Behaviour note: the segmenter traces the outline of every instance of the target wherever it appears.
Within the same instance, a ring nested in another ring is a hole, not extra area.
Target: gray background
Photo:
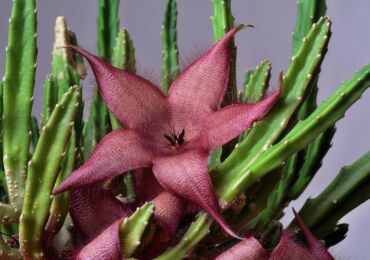
[[[237,36],[236,42],[238,47],[238,83],[242,83],[242,75],[245,70],[255,67],[262,59],[269,59],[273,65],[273,74],[271,85],[275,87],[278,72],[287,68],[291,45],[291,33],[295,25],[296,1],[290,0],[233,0],[233,11],[237,22],[254,24],[255,28],[242,31]],[[328,14],[333,22],[333,33],[326,59],[323,65],[319,83],[320,87],[319,100],[322,101],[332,93],[341,81],[346,79],[359,68],[370,61],[370,2],[366,0],[347,1],[343,0],[328,0]],[[95,52],[96,40],[96,19],[97,13],[96,0],[38,0],[38,10],[39,18],[38,39],[39,53],[34,112],[39,116],[41,109],[41,96],[43,80],[50,70],[51,53],[53,40],[53,22],[57,15],[65,15],[71,29],[76,32],[81,46]],[[370,149],[370,122],[369,118],[370,90],[348,112],[345,117],[337,125],[338,130],[334,139],[334,145],[324,161],[323,166],[300,200],[292,203],[298,210],[308,196],[314,196],[320,192],[336,174],[343,165],[349,164]],[[122,0],[120,11],[121,25],[127,27],[133,38],[139,70],[153,79],[158,81],[160,74],[161,51],[160,32],[164,0],[151,1],[137,0]],[[179,17],[178,22],[178,32],[179,46],[182,59],[186,61],[195,57],[211,45],[213,40],[210,18],[212,11],[211,1],[201,0],[178,0]],[[346,216],[342,221],[350,224],[350,230],[347,239],[332,250],[339,259],[367,259],[370,252],[369,244],[370,234],[369,216],[370,206],[369,201]],[[10,14],[11,0],[0,0],[0,71],[3,71],[8,19]],[[91,96],[94,80],[91,74],[84,84],[86,97]],[[284,219],[287,223],[291,218],[290,210]]]

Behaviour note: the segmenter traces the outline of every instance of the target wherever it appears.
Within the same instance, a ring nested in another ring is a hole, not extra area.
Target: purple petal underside
[[[282,87],[282,80],[278,91],[258,102],[253,104],[238,104],[226,106],[220,110],[213,113],[207,118],[203,126],[203,128],[198,138],[194,142],[194,146],[202,142],[204,148],[211,150],[232,140],[249,127],[255,122],[263,118],[278,99],[281,93]]]
[[[174,235],[178,227],[180,221],[183,216],[186,212],[186,206],[184,202],[179,198],[175,196],[168,192],[163,192],[157,196],[152,202],[153,202],[155,206],[154,219],[157,224],[171,237]]]
[[[138,207],[142,206],[145,202],[153,200],[157,196],[164,191],[163,187],[161,186],[160,185],[154,176],[152,172],[151,168],[145,168],[141,169],[133,170],[133,174],[135,179],[136,207]]]
[[[119,233],[118,235],[119,230],[119,226],[122,221],[121,219],[116,221],[82,249],[76,256],[76,260],[121,260],[122,256],[120,246]]]
[[[239,238],[230,228],[226,223],[220,212],[220,208],[217,199],[213,190],[212,184],[207,169],[207,164],[208,152],[197,150],[191,150],[178,155],[154,158],[153,163],[153,171],[155,176],[161,185],[163,187],[168,191],[194,203],[207,212],[222,228],[225,232],[234,237]]]
[[[235,245],[220,255],[215,258],[214,260],[231,260],[229,259],[236,260],[260,260],[269,259],[268,253],[265,250],[259,242],[258,240],[251,236],[240,242]]]
[[[122,125],[132,129],[141,129],[145,131],[147,129],[155,129],[158,124],[162,124],[168,110],[166,100],[164,94],[154,85],[148,81],[134,74],[116,68],[110,65],[103,60],[91,54],[77,46],[68,46],[86,58],[90,64],[95,75],[101,95],[108,107],[120,121]]]
[[[229,46],[236,32],[244,26],[238,26],[231,30],[206,53],[192,64],[179,75],[171,85],[168,98],[175,115],[183,116],[182,120],[191,120],[194,118],[202,118],[213,110],[217,110],[222,100],[226,90],[229,74],[230,54],[230,50]]]
[[[66,190],[79,188],[90,185],[112,178],[129,170],[150,166],[152,157],[155,150],[149,147],[144,138],[135,133],[134,131],[126,129],[120,129],[110,133],[103,138],[90,157],[81,167],[76,170],[64,181],[60,185],[54,192],[54,194],[62,192]]]
[[[321,242],[317,240],[304,223],[303,221],[294,209],[293,210],[293,211],[295,218],[303,233],[308,246],[309,252],[313,255],[318,259],[323,260],[334,260],[334,258],[328,251],[321,243]]]
[[[132,212],[131,210],[124,206],[125,205],[112,195],[104,191],[100,187],[94,186],[86,188],[71,191],[71,194],[69,211],[75,227],[83,239],[84,243],[90,241],[107,228],[114,222],[121,218],[129,216]]]
[[[318,260],[307,250],[303,248],[303,247],[292,240],[285,234],[284,233],[281,237],[279,244],[278,244],[271,254],[270,257],[271,260],[295,260],[299,259],[310,260]]]

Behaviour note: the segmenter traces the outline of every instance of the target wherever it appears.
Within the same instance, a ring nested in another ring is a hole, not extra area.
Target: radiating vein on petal
[[[121,260],[122,256],[120,248],[120,243],[118,231],[119,231],[119,226],[122,220],[117,220],[92,241],[84,247],[82,249],[77,255],[76,258],[78,260]]]
[[[227,260],[231,259],[236,260],[266,260],[270,257],[268,257],[268,253],[266,251],[259,242],[258,240],[251,236],[240,242],[235,245],[220,255],[215,258],[215,260]]]
[[[205,54],[184,70],[172,84],[169,93],[169,103],[178,111],[174,114],[181,114],[185,115],[184,119],[200,117],[211,110],[216,110],[220,104],[225,93],[229,76],[230,50],[229,45],[235,34],[241,27],[240,26],[231,30]]]
[[[144,138],[136,133],[132,130],[125,129],[121,129],[112,132],[105,136],[98,145],[88,160],[79,168],[72,173],[53,193],[58,193],[70,189],[75,189],[103,181],[123,173],[129,170],[150,166],[154,150],[154,148],[148,147],[148,144]]]
[[[328,251],[321,243],[321,242],[317,240],[308,228],[295,210],[293,208],[293,211],[295,218],[303,233],[308,246],[308,248],[312,255],[314,255],[317,259],[326,260],[334,260],[334,258]]]
[[[257,103],[251,104],[236,104],[227,106],[218,111],[211,114],[205,122],[204,124],[198,140],[195,141],[195,144],[200,143],[207,149],[212,149],[224,144],[236,137],[255,122],[263,118],[277,100],[281,92],[281,86],[279,90]]]
[[[303,247],[292,240],[285,234],[284,233],[281,237],[279,244],[278,244],[271,254],[270,257],[271,260],[282,260],[280,259],[289,260],[295,260],[299,259],[312,260],[317,260],[309,251],[303,248]]]
[[[214,192],[210,178],[207,171],[207,161],[208,153],[200,150],[191,150],[178,155],[165,157],[158,157],[153,160],[153,171],[155,176],[161,185],[167,190],[172,193],[180,196],[196,204],[210,215],[223,229],[226,232],[232,236],[239,238],[227,225],[220,212],[220,208]]]
[[[94,186],[71,191],[71,194],[69,211],[75,227],[82,236],[83,240],[87,242],[90,241],[107,228],[114,222],[119,219],[129,216],[132,212],[131,210],[124,206],[125,205],[112,195],[104,191],[99,186]]]
[[[158,225],[162,227],[167,233],[171,237],[174,235],[178,227],[178,225],[181,219],[186,212],[186,206],[184,202],[178,197],[168,192],[165,191],[160,194],[152,201],[155,206],[154,219]]]
[[[130,128],[140,129],[145,130],[149,128],[153,128],[162,122],[167,114],[167,106],[164,95],[158,88],[148,81],[138,76],[116,68],[110,65],[103,60],[91,54],[77,46],[68,46],[82,55],[88,60],[94,72],[102,97],[109,108],[123,125]]]

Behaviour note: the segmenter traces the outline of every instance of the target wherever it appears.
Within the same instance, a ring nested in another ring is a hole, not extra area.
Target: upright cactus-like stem
[[[259,160],[254,162],[250,167],[245,168],[223,187],[215,187],[220,199],[225,201],[227,205],[243,191],[273,169],[279,166],[291,155],[305,147],[321,133],[330,127],[337,121],[342,118],[345,112],[352,104],[358,100],[366,89],[370,87],[370,64],[368,64],[352,76],[352,78],[346,81],[335,91],[333,95],[322,104],[306,119],[299,123],[279,142],[275,145],[271,147],[260,156]],[[213,221],[203,213],[198,216],[196,221],[192,223],[187,232],[179,243],[173,248],[169,249],[161,256],[157,259],[182,259],[188,252],[192,248],[203,238],[207,235],[207,231]]]
[[[271,64],[269,61],[265,60],[260,63],[250,74],[249,72],[249,78],[245,85],[244,86],[243,98],[243,102],[249,103],[253,103],[257,102],[262,99],[268,86],[268,84],[271,74]]]
[[[190,249],[197,245],[201,239],[205,237],[210,231],[210,227],[212,223],[212,219],[205,213],[200,213],[196,220],[193,222],[178,244],[172,248],[170,248],[161,255],[154,259],[159,260],[179,260],[184,259]]]
[[[231,0],[213,0],[213,16],[211,16],[215,42],[217,41],[231,29],[234,27],[234,18],[231,11]],[[233,40],[233,42],[230,45],[231,50],[229,80],[226,94],[223,101],[223,105],[227,105],[233,103],[237,101],[238,96],[236,81],[236,52],[237,50]]]
[[[281,217],[284,207],[288,204],[290,200],[299,195],[305,188],[321,165],[321,161],[330,147],[331,139],[334,133],[333,128],[330,128],[320,135],[313,143],[308,146],[307,151],[300,151],[288,159],[284,168],[281,179],[277,183],[275,188],[270,192],[265,209],[250,223],[249,227],[256,232],[263,232],[273,219]],[[293,34],[292,55],[296,55],[300,48],[303,40],[309,31],[312,25],[318,21],[320,17],[324,16],[326,9],[325,0],[315,1],[308,0],[306,1],[298,1],[298,9],[295,29]],[[304,101],[298,113],[297,118],[290,119],[295,123],[295,120],[303,120],[309,116],[316,108],[316,99],[318,90],[317,79],[312,82],[311,90]],[[295,186],[293,195],[293,186]],[[265,180],[270,182],[272,180]]]
[[[259,179],[266,175],[267,173],[280,165],[291,155],[305,147],[316,138],[319,134],[327,129],[344,116],[345,111],[356,101],[360,98],[362,94],[370,85],[370,64],[367,64],[352,76],[352,78],[342,83],[332,95],[324,102],[308,117],[304,120],[298,123],[284,138],[260,155],[258,160],[249,165],[243,165],[238,174],[228,181],[226,187],[218,184],[215,188],[221,200],[225,200],[226,204],[231,202],[239,194]]]
[[[254,103],[260,101],[263,97],[267,89],[271,74],[271,63],[267,60],[263,61],[253,70],[248,71],[245,75],[244,87],[240,97],[240,101],[246,103]],[[250,130],[251,129],[247,129],[244,133],[239,136],[239,142],[245,139]]]
[[[72,85],[79,84],[79,80],[76,71],[72,69],[75,65],[73,54],[72,50],[68,48],[63,47],[71,44],[69,31],[67,25],[66,21],[64,17],[57,17],[55,24],[55,36],[53,53],[52,58],[52,72],[56,80],[58,87],[58,101],[62,96]],[[70,84],[73,82],[74,84]]]
[[[98,18],[97,22],[98,32],[98,39],[97,43],[99,56],[109,61],[111,60],[113,48],[115,44],[115,40],[119,29],[119,25],[118,12],[119,8],[120,0],[98,0]]]
[[[297,0],[297,10],[296,23],[292,38],[293,38],[292,50],[292,54],[295,55],[298,51],[301,45],[303,39],[307,34],[314,23],[318,21],[320,17],[324,16],[326,11],[326,0]]]
[[[335,132],[335,128],[333,127],[321,134],[312,144],[311,143],[305,151],[301,151],[293,156],[287,161],[287,165],[293,166],[285,169],[291,171],[284,174],[287,176],[298,173],[301,167],[305,169],[303,174],[306,177],[300,177],[301,179],[310,180],[321,166],[318,165],[325,155],[329,147],[332,138]],[[315,1],[311,0],[305,1],[297,1],[297,16],[295,29],[293,33],[292,54],[294,56],[299,49],[303,39],[308,32],[310,27],[319,20],[319,18],[325,15],[326,9],[326,1],[324,0]],[[311,92],[304,101],[301,108],[298,113],[297,120],[304,120],[316,107],[316,103],[318,88],[317,84],[318,78],[315,79],[317,80],[313,83]],[[298,188],[295,189],[296,194],[290,197],[298,196]],[[300,192],[302,192],[305,187],[300,186]],[[309,177],[306,169],[310,170]],[[303,158],[306,158],[303,163],[305,165],[302,165]],[[319,158],[317,152],[321,153]],[[306,182],[306,186],[308,185],[309,181]],[[304,184],[300,181],[300,185]]]
[[[126,29],[123,29],[118,32],[116,39],[116,42],[112,54],[112,65],[118,68],[126,70],[132,73],[136,73],[136,69],[135,50],[132,41],[128,32]],[[110,116],[112,127],[112,131],[122,127],[119,122],[110,111]]]
[[[45,254],[42,242],[42,237],[49,213],[50,207],[52,200],[51,194],[59,171],[61,159],[65,156],[65,152],[74,122],[75,117],[78,107],[78,102],[81,89],[75,86],[71,88],[64,94],[60,102],[56,106],[47,124],[43,127],[38,144],[34,153],[28,164],[29,169],[22,213],[20,220],[20,246],[22,255],[26,259],[45,259]]]
[[[98,18],[97,22],[98,32],[98,39],[97,43],[99,56],[110,62],[113,48],[115,43],[115,39],[118,32],[119,26],[118,12],[120,0],[98,0]],[[97,88],[94,91],[93,99],[89,110],[89,114],[87,122],[84,128],[84,154],[85,160],[89,157],[95,146],[100,140],[110,129],[110,124],[109,111],[102,99]]]
[[[54,77],[55,76],[51,74],[46,78],[43,89],[43,108],[41,118],[41,127],[45,125],[49,119],[52,112],[58,100],[58,86]]]
[[[66,193],[59,194],[54,197],[51,205],[48,219],[43,236],[44,245],[47,250],[50,247],[55,236],[61,229],[63,225],[69,209],[69,201],[70,195],[67,191]],[[76,143],[76,133],[73,127],[69,140],[68,145],[65,152],[65,156],[62,161],[58,176],[55,182],[54,187],[58,187],[62,181],[66,179],[69,174],[73,171],[76,163],[77,152]]]
[[[325,190],[320,193],[317,197],[308,199],[303,206],[299,213],[301,217],[306,224],[313,232],[317,237],[321,238],[328,233],[336,228],[337,223],[343,216],[370,198],[370,188],[368,184],[370,179],[370,152],[368,152],[355,162],[348,166],[342,168],[334,180],[329,184]],[[293,229],[297,224],[293,222],[288,226]]]
[[[39,128],[37,118],[34,116],[32,116],[31,119],[31,145],[33,150],[34,150],[37,144],[39,137]]]
[[[217,185],[228,183],[228,176],[234,176],[240,172],[239,166],[252,164],[258,158],[261,153],[269,148],[281,135],[286,128],[289,121],[299,106],[317,74],[316,74],[326,52],[328,42],[330,34],[330,22],[328,18],[322,18],[319,22],[312,27],[296,56],[292,57],[292,61],[284,78],[284,84],[283,91],[279,99],[266,117],[257,123],[249,132],[247,138],[240,143],[220,166],[215,172],[226,173],[227,174],[218,174]]]
[[[126,258],[130,258],[134,254],[135,250],[139,247],[141,239],[154,213],[154,205],[151,203],[145,203],[142,207],[138,208],[131,216],[123,220],[120,225],[119,232],[119,236],[120,238],[122,255]]]
[[[33,91],[35,79],[37,46],[36,48],[36,29],[37,25],[36,18],[36,4],[35,0],[13,0],[12,13],[9,22],[8,44],[6,48],[6,54],[5,75],[3,79],[4,94],[3,105],[3,140],[4,166],[8,190],[8,194],[9,202],[20,211],[23,201],[24,189],[31,138],[30,132],[31,128],[31,114],[33,99]]]
[[[167,0],[163,21],[162,29],[161,33],[162,41],[162,77],[160,86],[163,92],[167,94],[171,83],[177,76],[179,72],[179,61],[177,43],[177,7],[176,0]]]
[[[0,238],[0,248],[1,250],[0,255],[0,259],[9,260],[21,260],[22,258],[22,257],[18,249],[12,248],[7,245],[2,236]]]

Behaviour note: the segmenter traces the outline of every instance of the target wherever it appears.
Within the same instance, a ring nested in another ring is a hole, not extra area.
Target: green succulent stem
[[[56,80],[53,74],[51,74],[46,78],[43,89],[43,109],[41,117],[41,127],[45,125],[49,119],[52,112],[58,100],[58,86],[56,82]]]
[[[43,235],[44,245],[46,249],[50,247],[55,236],[61,229],[67,216],[69,208],[69,202],[70,196],[69,192],[65,192],[54,196],[50,209],[48,220]],[[71,135],[68,142],[68,146],[65,152],[65,156],[62,161],[61,166],[57,178],[55,182],[54,187],[58,187],[68,176],[74,169],[76,162],[77,153],[76,142],[76,133],[73,127],[72,130]]]
[[[167,94],[170,86],[173,81],[178,75],[180,70],[179,65],[179,56],[177,44],[177,7],[176,0],[167,0],[164,15],[162,29],[161,33],[162,41],[162,70],[161,68],[162,76],[160,86],[163,92]]]
[[[335,131],[333,127],[323,133],[305,150],[300,151],[292,156],[288,159],[284,168],[281,179],[276,183],[275,188],[268,194],[267,204],[260,214],[249,224],[250,229],[257,233],[263,233],[273,219],[279,219],[283,214],[283,209],[294,197],[298,197],[307,186],[321,165],[321,161],[330,147],[330,143]],[[296,24],[293,34],[292,53],[293,56],[297,54],[303,42],[302,42],[309,32],[313,24],[317,22],[321,17],[325,15],[326,7],[325,0],[308,0],[297,2],[298,6]],[[293,116],[290,120],[293,126],[297,120],[302,120],[308,117],[317,107],[316,102],[318,89],[317,78],[312,83],[309,93],[306,97],[296,116]],[[262,180],[265,182],[271,182],[268,176]],[[294,185],[294,194],[291,193]]]
[[[22,212],[20,219],[20,225],[19,238],[21,253],[25,259],[45,259],[45,254],[42,243],[42,236],[49,214],[50,206],[52,202],[52,198],[51,194],[59,171],[61,159],[65,156],[65,151],[71,134],[71,130],[74,125],[74,120],[78,107],[78,103],[80,92],[80,88],[76,86],[69,89],[63,96],[60,101],[56,106],[47,124],[42,128],[41,135],[34,153],[28,164],[29,169]]]
[[[97,33],[98,39],[97,43],[99,56],[109,62],[111,61],[112,54],[115,41],[119,28],[118,12],[119,8],[120,0],[98,0],[98,14],[97,25],[98,31]],[[99,92],[98,87],[94,91],[92,102],[89,110],[89,114],[87,122],[84,127],[83,131],[84,141],[84,159],[86,160],[90,156],[96,145],[106,133],[110,131],[111,125],[109,111],[102,99]]]
[[[297,8],[296,23],[292,38],[293,42],[292,47],[292,54],[295,55],[298,51],[301,45],[303,39],[309,31],[313,24],[317,22],[320,18],[320,17],[324,16],[327,8],[326,5],[326,0],[297,0]]]
[[[305,223],[313,232],[317,237],[321,238],[332,230],[336,228],[338,221],[349,212],[370,198],[370,188],[369,184],[370,180],[370,152],[368,152],[352,164],[342,168],[336,177],[317,197],[308,199],[303,206],[299,213],[302,219]],[[292,222],[288,227],[292,229],[296,227],[296,223]]]
[[[330,34],[330,23],[329,19],[325,17],[320,19],[318,23],[313,26],[304,41],[297,55],[293,57],[283,81],[283,90],[279,99],[265,118],[255,124],[246,137],[233,151],[227,159],[214,171],[218,176],[215,180],[215,186],[221,186],[229,182],[230,178],[235,180],[234,177],[240,173],[242,168],[255,162],[259,155],[268,149],[280,137],[287,126],[290,119],[294,114],[306,95],[309,87],[315,79],[318,70],[325,54]]]
[[[110,61],[115,43],[115,39],[119,28],[118,9],[119,11],[120,0],[98,0],[98,18],[97,22],[98,34],[98,41],[97,43],[99,56],[108,61]]]
[[[33,101],[33,91],[35,79],[36,61],[37,50],[36,45],[37,28],[36,13],[36,0],[14,0],[13,4],[11,16],[9,20],[9,27],[8,40],[6,52],[5,75],[3,79],[3,142],[4,166],[8,190],[8,194],[9,202],[20,210],[22,207],[24,193],[24,189],[31,138],[30,132],[31,128],[31,113]]]
[[[0,236],[0,248],[1,252],[0,253],[0,257],[1,259],[10,260],[21,260],[23,259],[18,249],[12,248],[5,242],[2,236]]]
[[[32,116],[31,119],[31,145],[33,150],[34,150],[37,144],[39,137],[39,130],[37,118],[34,116]]]
[[[291,155],[310,144],[318,135],[333,125],[337,121],[343,117],[347,109],[356,101],[360,98],[362,94],[370,85],[370,63],[362,68],[348,80],[342,83],[334,93],[324,102],[308,117],[304,120],[300,121],[284,138],[261,154],[258,159],[249,165],[243,165],[239,172],[227,183],[227,187],[216,186],[216,190],[220,198],[227,204],[231,202],[235,197],[270,171],[279,166]]]
[[[136,73],[136,69],[135,50],[131,38],[127,30],[123,28],[117,34],[115,44],[112,55],[112,65],[116,67],[127,71],[132,73]],[[118,129],[122,127],[117,118],[110,111],[110,118],[112,126],[112,130]]]
[[[119,235],[121,246],[121,252],[125,258],[130,258],[133,254],[138,246],[140,245],[142,237],[154,213],[154,204],[150,203],[145,203],[142,207],[138,208],[131,216],[123,220],[119,228]]]
[[[184,258],[188,254],[189,250],[195,246],[210,232],[210,228],[212,223],[212,219],[205,213],[200,213],[195,221],[191,225],[185,234],[177,245],[167,250],[161,255],[154,259],[159,260],[179,260]]]
[[[306,119],[298,123],[283,139],[260,155],[259,159],[254,162],[250,167],[246,167],[221,189],[216,186],[216,191],[221,199],[221,204],[225,206],[230,204],[238,195],[275,168],[281,165],[287,158],[305,147],[317,137],[321,133],[330,127],[337,121],[342,118],[346,110],[361,97],[362,93],[370,86],[370,63],[362,68],[348,80],[342,83],[340,87]],[[187,232],[176,246],[165,251],[158,259],[182,259],[200,240],[206,236],[212,221],[204,212],[190,226]]]
[[[246,83],[244,86],[244,90],[243,101],[247,103],[253,103],[257,102],[262,99],[268,86],[269,78],[270,80],[271,70],[271,64],[268,60],[264,60],[252,71],[254,72],[246,73],[249,75]]]
[[[214,35],[214,41],[216,42],[222,38],[228,31],[234,27],[234,18],[232,14],[231,7],[231,0],[213,0],[213,14],[211,17]],[[223,102],[223,106],[236,102],[238,98],[238,94],[236,80],[236,55],[237,49],[235,45],[234,40],[230,45],[230,52],[231,50],[230,59],[230,65],[229,78],[227,90]]]
[[[263,60],[254,70],[250,70],[245,73],[244,86],[243,91],[240,97],[240,102],[247,103],[254,103],[260,101],[263,97],[267,89],[271,74],[271,64],[268,60]],[[247,129],[246,131],[239,136],[239,142],[243,141],[247,136],[250,130],[251,129]]]
[[[309,145],[307,149],[299,152],[288,159],[287,164],[290,164],[290,160],[297,162],[294,167],[287,168],[285,169],[291,171],[284,174],[288,176],[293,175],[302,180],[304,178],[306,182],[299,181],[300,189],[300,193],[304,190],[321,165],[320,163],[323,158],[330,147],[329,146],[335,131],[334,127],[328,129],[326,133],[322,133],[313,143]],[[321,0],[317,1],[313,0],[308,0],[304,1],[297,1],[297,15],[296,24],[292,39],[292,55],[296,54],[300,47],[304,38],[313,24],[317,22],[321,17],[325,15],[326,9],[326,0]],[[311,93],[305,99],[297,115],[297,120],[303,120],[316,109],[316,102],[318,90],[317,82],[319,81],[317,77],[315,82],[313,82]],[[307,169],[310,170],[310,178],[307,178]],[[299,196],[297,187],[295,190],[296,194],[293,196]],[[301,174],[305,175],[306,177],[301,177]],[[302,168],[304,172],[300,172]],[[302,184],[306,184],[303,188]]]

